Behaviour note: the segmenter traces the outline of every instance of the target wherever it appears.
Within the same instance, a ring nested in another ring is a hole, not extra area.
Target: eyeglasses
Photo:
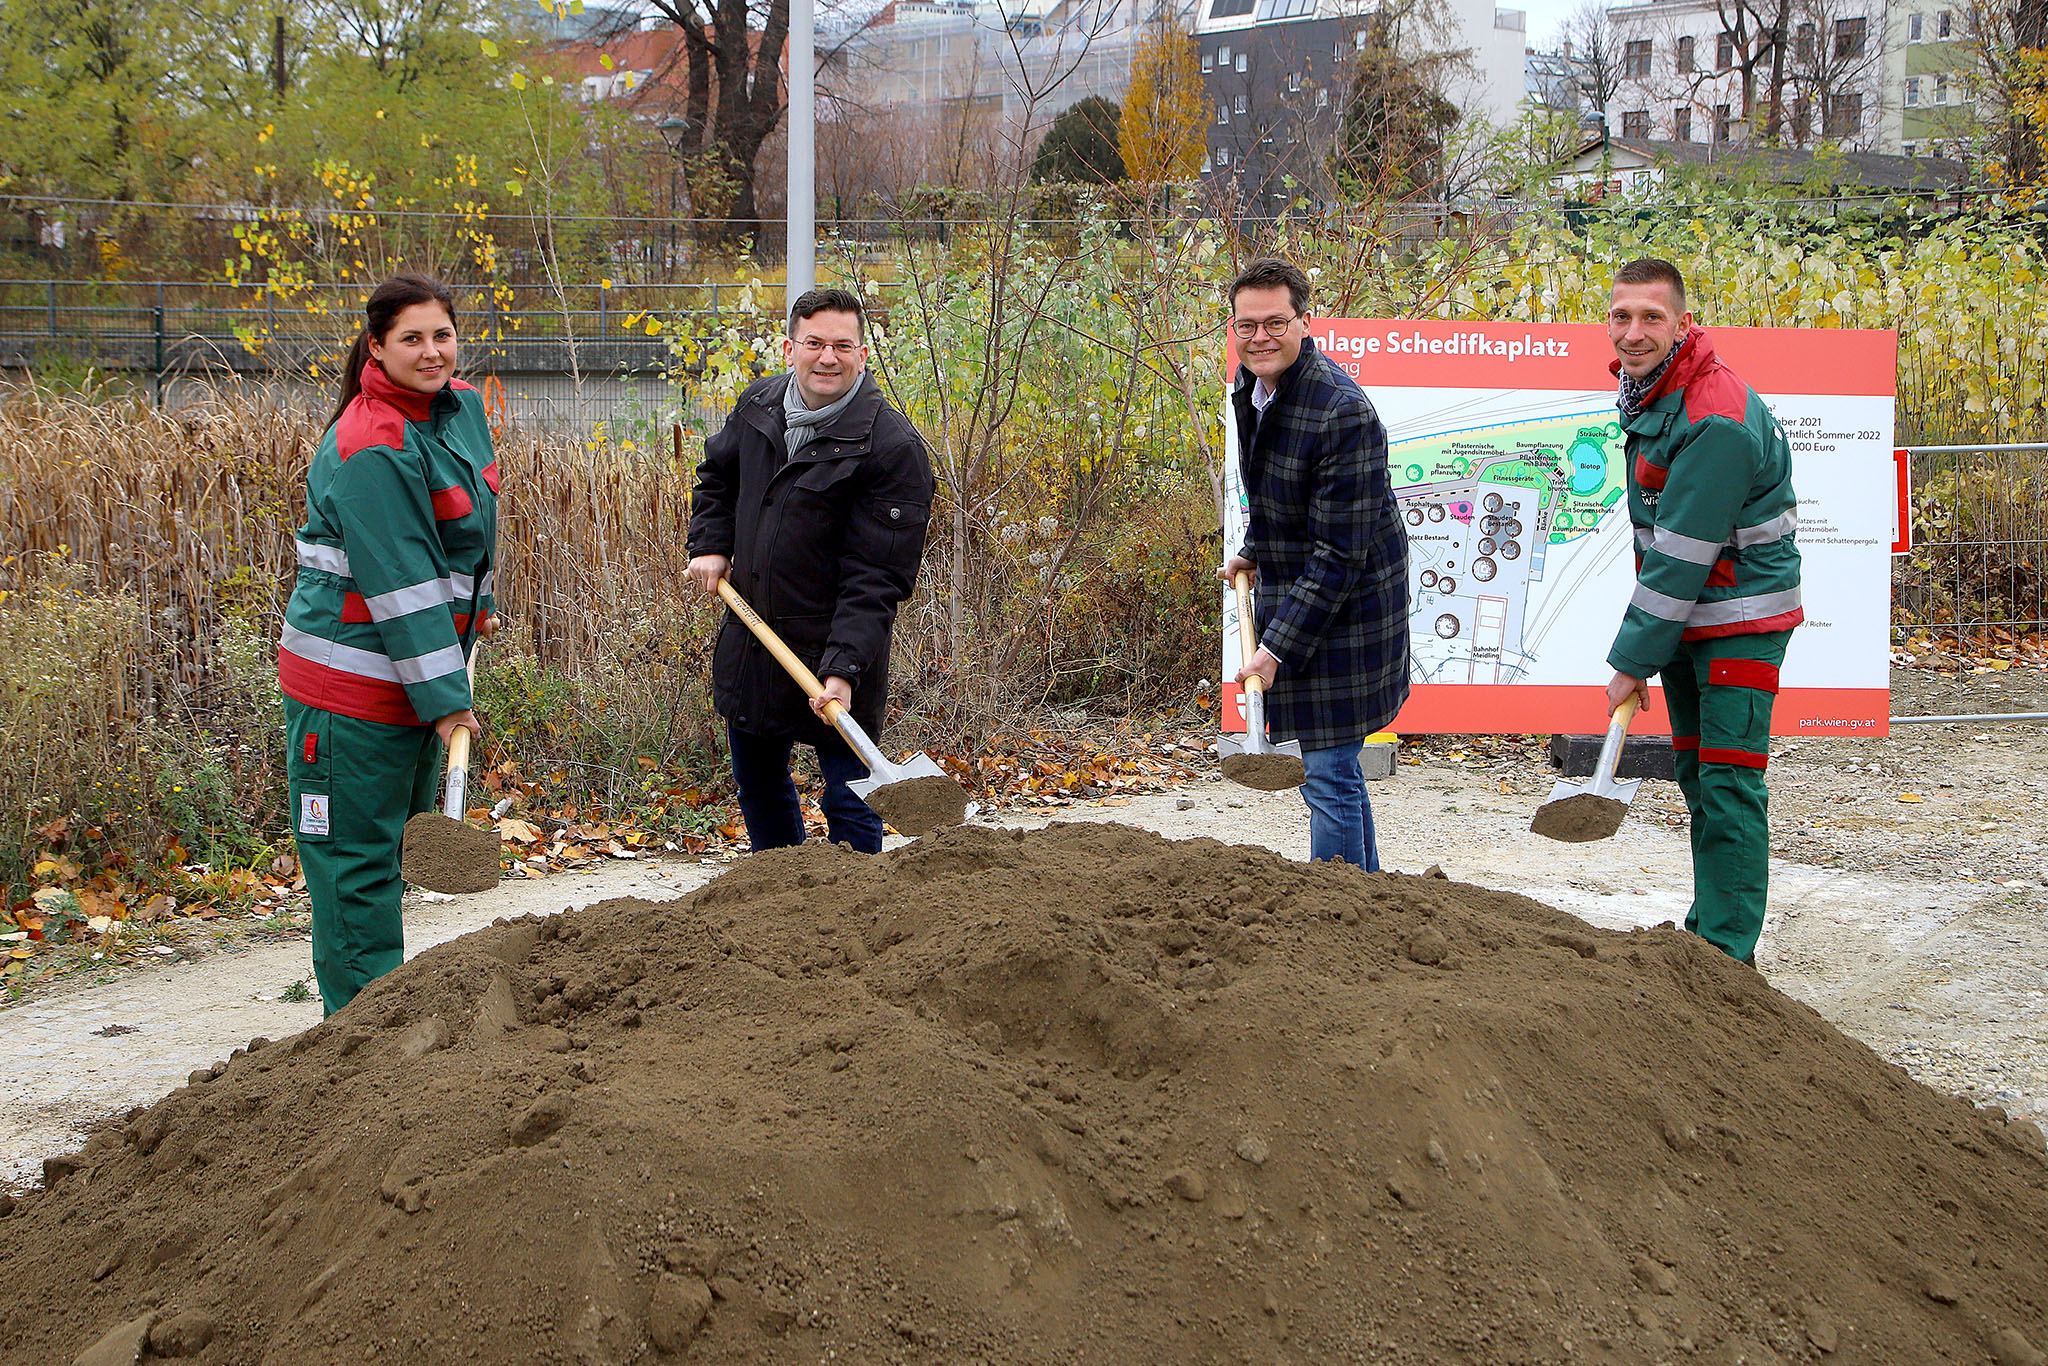
[[[817,357],[829,348],[835,355],[842,357],[851,357],[861,347],[859,342],[841,340],[829,342],[815,337],[805,337],[793,341],[794,348],[808,356]]]
[[[1232,319],[1228,325],[1236,337],[1248,340],[1256,336],[1263,330],[1267,337],[1277,339],[1284,336],[1289,326],[1303,315],[1295,314],[1282,317],[1269,318],[1262,320]]]

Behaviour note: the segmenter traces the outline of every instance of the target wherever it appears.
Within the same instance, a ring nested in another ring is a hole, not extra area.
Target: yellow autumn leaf
[[[526,76],[522,73],[514,73],[510,83],[515,90],[523,91],[527,86],[528,82]]]
[[[1912,793],[1903,793],[1898,796],[1897,801],[1901,803],[1916,804],[1921,803],[1925,800],[1920,796]]]
[[[607,54],[601,54],[599,58],[600,65],[604,70],[609,71],[615,69],[616,64],[614,58]]]
[[[480,39],[480,48],[483,55],[489,58],[495,58],[499,56],[499,49],[496,43],[488,38]]]

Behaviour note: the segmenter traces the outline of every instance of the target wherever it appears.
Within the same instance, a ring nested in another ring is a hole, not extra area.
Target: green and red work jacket
[[[420,726],[473,705],[465,663],[475,621],[494,610],[494,570],[499,474],[482,396],[469,384],[454,380],[431,398],[397,388],[374,361],[365,364],[361,391],[326,434],[307,474],[307,523],[297,532],[298,580],[288,605],[279,650],[280,683],[284,694],[312,708],[391,725]]]
[[[1797,517],[1787,437],[1761,398],[1718,359],[1705,329],[1695,328],[1635,419],[1624,423],[1630,513],[1636,540],[1637,584],[1607,661],[1619,672],[1640,678],[1657,674],[1673,661],[1682,642],[1789,630],[1801,623],[1800,557],[1795,541]]]

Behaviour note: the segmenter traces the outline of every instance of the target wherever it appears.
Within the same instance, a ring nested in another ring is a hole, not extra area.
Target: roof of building
[[[1928,156],[1905,156],[1827,149],[1820,151],[1739,143],[1676,142],[1595,136],[1583,145],[1574,160],[1580,162],[1603,149],[1633,154],[1642,164],[1671,163],[1686,166],[1730,166],[1751,170],[1775,181],[1797,184],[1821,179],[1833,188],[1935,192],[1965,188],[1976,176],[1967,164],[1953,159]]]

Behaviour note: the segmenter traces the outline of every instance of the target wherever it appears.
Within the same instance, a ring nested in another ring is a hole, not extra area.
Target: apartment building
[[[1785,10],[1788,31],[1782,44],[1772,41],[1777,6],[1752,0],[1737,5],[1716,0],[1652,0],[1608,9],[1620,65],[1620,87],[1608,106],[1612,133],[1621,137],[1681,144],[1768,141],[1799,149],[1832,142],[1848,150],[1893,154],[1938,154],[1959,147],[1977,126],[1968,12],[1953,0],[1792,0]]]
[[[1201,0],[1194,24],[1208,100],[1214,112],[1202,178],[1252,214],[1274,213],[1300,192],[1316,197],[1327,182],[1326,165],[1356,60],[1378,18],[1373,0]],[[1463,112],[1476,112],[1498,124],[1512,123],[1519,115],[1526,88],[1526,19],[1523,11],[1496,8],[1490,0],[1448,0],[1437,31],[1403,36],[1425,51],[1465,51],[1470,57],[1450,74],[1443,93]]]

